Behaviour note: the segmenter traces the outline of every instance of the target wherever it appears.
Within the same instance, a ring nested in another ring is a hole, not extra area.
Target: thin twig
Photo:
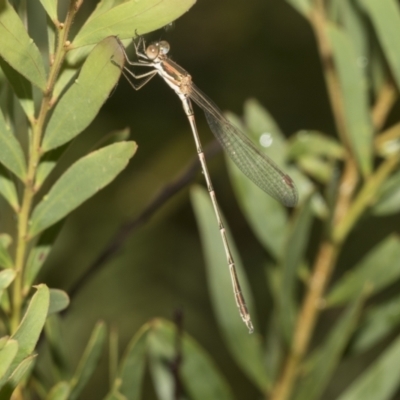
[[[382,87],[374,105],[372,111],[372,119],[375,130],[379,132],[383,126],[386,121],[387,117],[395,102],[397,98],[397,92],[395,87],[392,81],[387,81]]]
[[[193,180],[200,168],[200,164],[197,156],[184,170],[177,178],[165,186],[158,194],[148,205],[139,216],[123,224],[118,230],[103,250],[78,281],[68,291],[71,298],[90,280],[93,275],[97,273],[104,264],[117,254],[131,234],[137,229],[151,218],[155,212],[159,210],[164,204]],[[221,147],[217,141],[213,141],[205,148],[204,152],[207,158],[212,158],[221,151]]]

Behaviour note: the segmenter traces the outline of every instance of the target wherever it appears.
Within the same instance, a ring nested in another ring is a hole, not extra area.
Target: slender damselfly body
[[[279,168],[270,158],[258,150],[248,137],[225,118],[219,108],[193,84],[191,75],[167,56],[171,46],[165,41],[159,41],[146,46],[144,39],[140,37],[138,43],[134,43],[137,57],[137,61],[129,60],[122,43],[120,44],[128,64],[134,67],[146,67],[151,69],[145,72],[137,74],[125,66],[123,73],[135,90],[139,90],[157,74],[173,89],[180,99],[189,122],[194,139],[199,159],[220,232],[230,272],[235,299],[242,319],[248,328],[250,333],[253,331],[253,326],[240,285],[237,275],[235,265],[209,173],[197,129],[191,99],[195,102],[204,112],[211,130],[229,156],[243,173],[264,191],[283,204],[289,207],[295,206],[298,199],[297,190],[291,178],[283,172]],[[128,78],[127,74],[135,79],[137,83]]]

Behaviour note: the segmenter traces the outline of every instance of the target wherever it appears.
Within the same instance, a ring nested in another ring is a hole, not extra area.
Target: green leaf
[[[7,249],[0,240],[0,268],[12,268],[13,266],[13,262],[9,253]],[[1,290],[1,286],[0,284],[0,288]]]
[[[120,77],[121,69],[119,66],[123,66],[124,62],[124,57],[120,46],[115,38],[109,37],[97,45],[91,53],[84,64],[76,81],[60,100],[57,104],[48,124],[42,144],[42,150],[46,152],[62,145],[68,142],[84,130],[94,118],[107,98]]]
[[[0,400],[9,400],[11,396],[15,389],[27,375],[32,368],[36,358],[36,355],[31,355],[23,360],[15,369],[15,370],[9,378],[5,385],[0,391]]]
[[[379,216],[390,215],[396,213],[400,210],[400,172],[397,172],[394,174],[385,181],[379,190],[377,195],[378,201],[372,206],[371,210],[373,214]]]
[[[71,386],[71,391],[69,399],[74,400],[80,395],[84,387],[92,375],[99,361],[106,337],[106,328],[104,322],[98,322],[95,327],[90,338],[74,375],[70,382]]]
[[[279,312],[283,330],[286,337],[289,338],[294,330],[295,312],[294,306],[296,297],[296,286],[298,270],[303,260],[304,255],[309,239],[309,235],[313,216],[311,204],[311,197],[309,197],[297,214],[288,234],[288,238],[285,247],[282,262],[282,270],[280,280],[281,286],[279,291],[280,295],[279,304]]]
[[[34,120],[34,106],[32,90],[32,86],[30,82],[15,70],[7,64],[4,60],[0,59],[0,66],[12,87],[12,88],[20,103],[23,110],[30,121]]]
[[[15,270],[11,269],[7,269],[5,270],[0,272],[0,290],[1,292],[5,289],[14,281],[16,274]]]
[[[29,36],[21,20],[16,12],[7,0],[0,0],[0,56],[4,58],[12,67],[31,82],[44,91],[46,88],[46,75],[41,54],[31,38]]]
[[[58,21],[57,10],[58,4],[58,0],[40,0],[41,3],[46,11],[46,12],[52,21],[54,22]]]
[[[11,174],[0,164],[0,193],[8,203],[15,212],[18,212],[20,208],[18,198],[16,187],[10,176]]]
[[[400,378],[400,369],[398,368],[398,364],[400,357],[400,335],[379,357],[371,366],[348,387],[342,395],[338,397],[338,400],[386,400],[391,399],[399,386]]]
[[[232,291],[232,286],[225,253],[211,202],[206,190],[195,185],[191,192],[192,203],[200,233],[207,270],[207,278],[213,306],[217,320],[229,350],[239,366],[257,386],[263,392],[270,383],[263,360],[263,351],[257,334],[249,335],[245,326],[240,317]],[[229,240],[230,246],[236,263],[236,267],[242,290],[247,303],[248,309],[254,318],[252,297],[236,249],[233,245],[233,241]],[[228,238],[231,239],[227,229],[226,229]]]
[[[159,398],[165,400],[172,399],[174,391],[175,378],[171,368],[172,363],[174,363],[177,356],[177,342],[179,342],[182,349],[182,357],[184,361],[179,367],[180,372],[184,386],[189,398],[195,400],[213,399],[224,400],[229,400],[233,399],[232,393],[227,383],[222,377],[211,359],[199,345],[191,337],[184,333],[179,333],[176,328],[172,323],[162,320],[154,320],[148,336],[148,341],[150,360],[150,371],[153,377],[155,388]]]
[[[4,376],[10,366],[16,355],[18,350],[18,342],[14,340],[10,339],[11,340],[8,340],[4,346],[0,351],[0,379]]]
[[[391,299],[380,305],[374,306],[370,306],[365,315],[361,323],[359,330],[355,339],[353,340],[351,350],[356,353],[361,353],[366,351],[383,339],[390,333],[400,325],[400,297],[398,297]]]
[[[378,245],[368,252],[366,256],[341,279],[332,289],[329,293],[326,299],[328,306],[341,305],[354,298],[367,286],[370,290],[370,294],[376,293],[400,278],[400,241],[397,236],[393,235],[385,239]]]
[[[176,19],[189,10],[196,0],[148,0],[139,2],[132,0],[119,5],[90,19],[80,30],[72,44],[74,48],[96,43],[108,36],[113,35],[117,35],[122,39],[136,37],[137,32],[142,35],[160,28],[166,25]]]
[[[37,290],[30,301],[28,308],[16,332],[12,336],[11,338],[17,341],[19,346],[18,352],[11,366],[11,371],[24,359],[32,354],[41,333],[48,313],[49,301],[49,290],[46,285],[42,284],[37,286]]]
[[[347,34],[342,30],[332,25],[328,25],[327,30],[327,34],[332,45],[335,65],[338,73],[343,102],[348,137],[347,138],[356,157],[361,172],[365,175],[369,175],[371,171],[372,159],[372,141],[374,132],[369,111],[369,101],[367,87],[364,77],[357,63],[357,56],[353,46]]]
[[[121,142],[106,147],[91,153],[74,163],[59,179],[53,186],[49,192],[36,207],[33,212],[31,218],[29,235],[32,237],[52,225],[66,216],[73,210],[109,183],[125,168],[129,160],[133,155],[137,147],[134,142]]]
[[[50,289],[50,303],[48,313],[48,315],[62,311],[68,307],[70,302],[70,300],[68,294],[62,290],[56,289]]]
[[[290,4],[299,12],[305,16],[309,16],[308,15],[311,9],[311,0],[285,0]]]
[[[333,374],[336,368],[356,326],[364,299],[361,294],[346,310],[338,321],[330,331],[329,335],[322,345],[315,351],[311,354],[309,362],[312,366],[312,370],[302,377],[299,387],[293,400],[315,400],[320,399],[322,394]]]
[[[56,384],[50,391],[46,397],[46,400],[68,400],[70,392],[70,386],[68,382],[62,381]]]
[[[127,399],[134,400],[139,400],[142,398],[141,394],[141,390],[145,369],[147,346],[147,338],[151,324],[145,324],[137,333],[130,342],[123,357],[118,375],[117,380],[121,380],[121,384],[119,390]]]
[[[230,177],[234,188],[236,196],[243,212],[255,235],[263,246],[270,251],[275,258],[279,259],[282,253],[284,237],[284,228],[287,224],[287,213],[284,207],[274,199],[268,195],[245,176],[228,156],[225,156]],[[242,131],[248,134],[248,130],[242,126],[238,118],[229,113],[229,120]]]
[[[18,141],[10,130],[5,121],[2,113],[0,109],[0,162],[22,180],[25,180],[26,174],[26,164],[23,152],[21,147]],[[0,27],[1,25],[1,17],[0,19]]]
[[[374,0],[357,0],[367,14],[373,25],[386,58],[398,88],[400,88],[400,60],[398,56],[400,53],[400,43],[396,39],[400,34],[400,11],[398,3],[394,0],[382,0],[378,1]]]

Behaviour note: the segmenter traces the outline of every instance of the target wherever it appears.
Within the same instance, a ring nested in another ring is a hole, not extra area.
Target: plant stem
[[[70,4],[65,23],[58,26],[58,42],[54,62],[51,66],[46,89],[44,93],[39,113],[37,119],[32,122],[32,134],[29,148],[27,176],[25,181],[25,185],[22,196],[22,204],[17,216],[17,238],[15,258],[15,264],[16,278],[13,283],[12,290],[12,312],[10,324],[11,333],[15,332],[21,320],[21,311],[23,304],[23,274],[27,253],[29,241],[32,239],[28,237],[29,220],[35,193],[35,179],[37,170],[41,156],[41,142],[43,135],[46,118],[51,107],[51,99],[54,85],[67,51],[65,45],[72,22],[77,9],[75,0],[72,0]]]

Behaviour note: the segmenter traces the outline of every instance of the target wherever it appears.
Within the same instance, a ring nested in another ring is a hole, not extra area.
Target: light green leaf
[[[80,133],[87,127],[97,114],[100,108],[119,79],[121,72],[120,66],[124,65],[124,57],[120,46],[115,38],[109,37],[98,44],[89,56],[83,66],[77,79],[57,104],[48,124],[42,145],[42,150],[46,152],[62,145],[72,139]]]
[[[30,301],[28,308],[16,332],[12,336],[11,338],[17,341],[19,346],[18,352],[11,366],[11,371],[25,358],[31,355],[35,347],[41,333],[48,313],[49,301],[49,290],[46,285],[42,284],[37,286],[37,292],[35,293]]]
[[[31,218],[29,235],[32,237],[52,225],[66,216],[73,210],[109,183],[125,168],[129,160],[133,155],[137,147],[134,142],[119,142],[91,153],[74,163],[59,179],[53,186],[49,192],[36,207],[33,212]]]
[[[117,379],[121,379],[121,384],[118,390],[130,400],[139,400],[142,398],[141,393],[142,385],[145,369],[147,346],[147,337],[151,324],[146,324],[140,329],[130,342],[123,357]]]
[[[41,54],[31,38],[29,36],[21,20],[13,7],[9,4],[8,0],[0,0],[0,56],[4,58],[12,67],[31,82],[44,91],[46,88],[46,75]]]
[[[46,400],[68,400],[70,392],[70,386],[68,382],[62,381],[56,384],[50,391],[46,397]]]
[[[257,334],[249,335],[247,330],[239,315],[232,290],[232,286],[225,253],[211,202],[206,190],[195,185],[191,192],[192,203],[200,233],[207,270],[207,278],[213,306],[217,320],[229,350],[239,366],[257,386],[263,392],[270,383],[263,360],[263,351]],[[254,318],[252,297],[247,280],[245,276],[237,253],[229,234],[227,234],[229,240],[242,290],[247,303],[248,309]]]
[[[173,399],[175,379],[170,366],[174,361],[177,356],[177,340],[181,343],[183,362],[179,369],[185,389],[190,399],[197,400],[211,399],[226,400],[234,399],[232,393],[227,383],[220,374],[212,360],[208,355],[191,337],[184,333],[180,334],[172,323],[162,320],[154,320],[148,336],[148,341],[150,364],[150,370],[159,399],[166,400]]]
[[[400,369],[398,368],[398,364],[400,357],[400,335],[379,357],[374,363],[353,382],[337,400],[386,400],[391,399],[399,386],[400,378]]]
[[[9,253],[7,249],[0,240],[0,268],[12,268],[13,266],[13,262]],[[1,290],[1,286],[0,284],[0,288]]]
[[[58,4],[58,0],[40,0],[41,3],[46,11],[46,12],[52,21],[54,22],[58,21],[57,10]]]
[[[367,14],[373,25],[386,58],[394,78],[397,83],[398,90],[400,87],[400,60],[398,55],[400,54],[400,44],[397,38],[400,34],[400,11],[398,3],[394,0],[357,0]]]
[[[0,164],[0,193],[6,200],[15,212],[18,212],[20,208],[15,184],[10,177],[10,173],[7,173],[6,169]]]
[[[32,86],[30,82],[15,70],[6,62],[0,58],[0,65],[12,88],[20,103],[23,110],[30,121],[34,120],[34,106],[32,90]]]
[[[14,340],[10,339],[11,340],[8,340],[4,346],[0,351],[0,379],[2,378],[7,371],[11,364],[18,350],[18,342]]]
[[[16,274],[15,270],[11,269],[7,269],[0,272],[0,292],[7,288],[10,284],[14,281]]]
[[[311,0],[285,0],[290,4],[299,12],[305,16],[306,16],[309,14],[311,7]]]
[[[22,180],[24,180],[26,176],[26,164],[24,155],[21,147],[18,141],[10,130],[5,121],[2,113],[0,109],[0,162]],[[1,17],[0,19],[0,27],[1,25]]]
[[[269,250],[276,259],[280,258],[282,254],[284,237],[284,229],[287,225],[287,213],[284,207],[278,202],[268,195],[245,176],[228,156],[226,156],[227,166],[234,189],[241,208],[255,235],[265,248]],[[257,115],[253,118],[249,115],[248,117],[255,125],[254,120],[260,125],[263,124],[272,126],[274,132],[275,124],[268,114],[263,115],[256,104],[254,112],[248,111],[249,114],[254,114],[258,111],[262,115]],[[242,131],[250,135],[255,133],[247,129],[241,124],[239,119],[232,114],[229,114],[229,120]],[[253,102],[247,102],[247,109],[252,108]],[[280,140],[278,135],[277,143]],[[278,146],[277,151],[282,147]]]
[[[371,294],[376,293],[400,278],[400,241],[397,236],[393,235],[385,239],[366,254],[367,255],[342,278],[336,284],[328,294],[326,300],[328,306],[340,305],[356,297],[365,287],[369,288]]]
[[[372,206],[371,210],[374,215],[381,216],[388,215],[396,213],[400,210],[400,172],[397,172],[394,174],[385,181],[379,190],[377,196],[377,202]]]
[[[372,141],[374,132],[369,111],[369,100],[366,82],[360,68],[357,64],[357,56],[353,46],[347,34],[342,30],[331,24],[327,26],[327,34],[332,45],[335,65],[338,73],[344,108],[348,139],[356,158],[361,172],[365,175],[370,174],[372,163]]]
[[[8,400],[11,396],[15,389],[26,377],[31,370],[34,364],[37,355],[31,355],[23,360],[15,369],[15,370],[9,378],[5,385],[1,388],[0,393],[0,400]]]
[[[83,354],[75,373],[70,383],[71,387],[71,391],[69,399],[73,400],[77,398],[92,375],[99,361],[106,337],[106,328],[104,322],[98,322],[95,327]]]
[[[400,296],[389,300],[385,303],[369,307],[363,319],[356,337],[352,342],[351,350],[357,353],[361,353],[366,351],[383,339],[390,333],[400,325]]]
[[[311,366],[311,371],[306,373],[302,378],[298,389],[293,400],[315,400],[320,399],[322,394],[333,374],[337,366],[355,328],[362,306],[364,297],[361,294],[346,310],[338,321],[330,331],[329,335],[322,345],[310,355],[308,362]]]
[[[142,35],[162,27],[176,19],[189,10],[191,6],[195,3],[195,0],[148,0],[139,2],[132,0],[119,5],[105,12],[99,13],[85,24],[79,32],[72,44],[74,48],[96,43],[108,36],[113,35],[117,35],[122,39],[135,37],[137,32]]]
[[[69,306],[70,300],[68,294],[62,290],[56,289],[50,289],[50,303],[48,313],[48,315],[55,313],[57,313],[65,309]]]
[[[289,230],[282,260],[282,271],[280,275],[280,282],[281,286],[279,291],[280,295],[279,302],[279,312],[282,323],[283,332],[288,339],[294,330],[294,326],[296,310],[294,308],[296,296],[296,286],[298,270],[301,265],[309,239],[309,235],[313,216],[311,204],[311,196],[304,203],[302,207],[298,212]]]

